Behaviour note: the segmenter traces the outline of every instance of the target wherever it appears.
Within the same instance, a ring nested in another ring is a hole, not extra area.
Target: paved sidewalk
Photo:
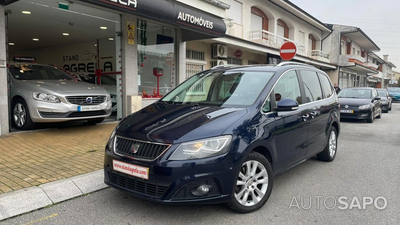
[[[104,183],[104,175],[102,170],[105,145],[112,131],[116,127],[117,122],[105,124],[99,124],[94,126],[84,125],[72,127],[15,133],[0,137],[0,221],[24,213],[44,207],[107,187]]]
[[[0,137],[0,195],[5,193],[36,186],[90,172],[102,169],[105,145],[113,129],[116,127],[117,123],[110,123],[106,124],[100,124],[93,126],[89,125],[55,129],[16,133]]]

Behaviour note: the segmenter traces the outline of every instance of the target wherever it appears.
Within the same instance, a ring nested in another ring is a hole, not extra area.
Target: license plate
[[[100,106],[98,105],[94,106],[78,106],[78,112],[87,111],[95,111],[100,110]]]
[[[113,160],[113,169],[116,171],[127,174],[133,176],[148,180],[149,178],[149,168],[126,163],[115,160]]]
[[[340,110],[341,113],[353,113],[353,110]]]

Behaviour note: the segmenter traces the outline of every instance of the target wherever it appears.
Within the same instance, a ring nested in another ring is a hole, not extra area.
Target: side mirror
[[[277,108],[275,108],[275,111],[281,112],[284,111],[294,111],[298,109],[299,107],[298,102],[292,99],[281,99],[277,104]]]

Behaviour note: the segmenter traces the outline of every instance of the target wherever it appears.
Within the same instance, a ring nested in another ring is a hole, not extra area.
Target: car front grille
[[[156,198],[158,199],[162,197],[168,189],[170,185],[170,183],[161,182],[144,180],[143,179],[128,175],[114,171],[110,169],[106,169],[109,182],[113,185],[118,187],[135,193],[142,194],[148,197]]]
[[[70,96],[66,97],[66,99],[69,103],[79,105],[98,105],[104,103],[106,100],[106,96],[103,96],[99,95],[101,96]]]
[[[154,160],[160,156],[169,146],[169,145],[162,144],[158,144],[145,142],[117,137],[116,139],[115,148],[115,152],[118,154],[126,156],[135,158],[136,159],[150,160]]]
[[[44,118],[77,118],[81,117],[100,116],[109,114],[104,110],[98,110],[100,111],[91,111],[75,112],[69,113],[71,112],[65,113],[47,112],[39,112],[41,117]]]

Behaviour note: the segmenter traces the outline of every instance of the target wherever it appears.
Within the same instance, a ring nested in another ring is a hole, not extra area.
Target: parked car
[[[368,123],[373,123],[375,117],[381,118],[382,114],[381,101],[375,88],[365,87],[355,87],[349,88],[342,89],[338,95],[339,100],[340,104],[340,118],[357,119],[366,119]]]
[[[390,111],[392,107],[392,99],[389,95],[388,91],[385,89],[377,89],[378,94],[381,100],[382,107],[381,107],[383,112],[386,113],[388,113],[389,109]]]
[[[116,97],[117,89],[116,80],[113,76],[109,75],[105,75],[107,76],[101,76],[101,82],[100,86],[107,90],[108,94],[109,92],[110,94],[112,105],[112,112],[116,112],[117,110],[117,95]],[[80,81],[87,82],[93,84],[97,84],[96,77],[94,74],[75,74]]]
[[[252,212],[263,206],[271,194],[274,176],[316,155],[322,161],[334,161],[337,151],[337,140],[340,130],[339,105],[337,97],[330,79],[324,72],[306,64],[292,63],[282,63],[276,66],[263,66],[219,67],[196,74],[171,91],[158,101],[123,119],[112,133],[106,147],[104,165],[105,183],[111,186],[128,192],[138,197],[156,202],[176,204],[192,203],[225,203],[233,210],[242,213]],[[198,91],[195,95],[192,90]]]
[[[73,76],[54,66],[29,63],[12,63],[9,67],[10,97],[11,99],[11,115],[13,124],[15,128],[24,130],[34,128],[35,123],[41,123],[58,122],[74,120],[86,120],[90,123],[100,123],[111,114],[111,101],[110,96],[106,90],[99,86],[77,81]]]
[[[400,102],[400,87],[388,87],[387,89],[389,93],[389,96],[392,98],[392,102]]]

